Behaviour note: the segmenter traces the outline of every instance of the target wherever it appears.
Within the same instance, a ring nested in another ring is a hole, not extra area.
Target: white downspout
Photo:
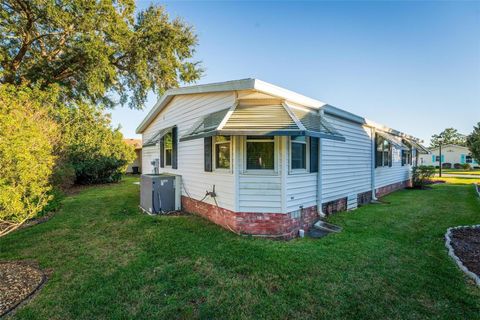
[[[376,184],[375,173],[375,154],[376,148],[375,141],[376,129],[373,127],[371,127],[371,184],[372,200],[377,200],[376,195],[375,188]]]
[[[317,211],[320,217],[324,217],[326,216],[324,212],[323,213],[322,202],[322,190],[323,192],[322,183],[322,167],[323,161],[321,160],[323,153],[323,142],[321,138],[318,138],[319,145],[318,150],[319,153],[318,158],[318,162],[317,183]],[[320,116],[323,117],[323,109],[320,109]]]

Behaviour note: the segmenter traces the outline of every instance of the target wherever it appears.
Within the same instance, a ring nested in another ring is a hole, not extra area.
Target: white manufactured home
[[[143,173],[170,173],[182,176],[182,210],[203,216],[237,233],[286,238],[294,237],[300,228],[307,229],[323,215],[343,210],[350,210],[392,191],[407,186],[410,182],[412,166],[416,164],[420,153],[428,152],[420,143],[419,139],[375,123],[353,114],[319,101],[256,79],[240,80],[193,86],[169,90],[155,105],[136,130],[143,137],[142,160]],[[216,191],[212,196],[205,197],[206,192]]]
[[[463,165],[467,164],[473,167],[479,167],[480,165],[472,156],[470,150],[466,147],[458,145],[450,144],[442,146],[441,157],[440,154],[440,148],[430,148],[430,154],[421,155],[419,165],[428,165],[439,166],[441,159],[442,167],[452,168],[456,167],[459,168]]]

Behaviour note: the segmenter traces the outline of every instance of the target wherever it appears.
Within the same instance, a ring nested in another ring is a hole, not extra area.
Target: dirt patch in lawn
[[[462,263],[469,271],[474,273],[478,276],[480,276],[480,227],[464,227],[460,228],[452,229],[450,237],[451,241],[451,245],[453,249],[456,256],[460,259]]]
[[[38,268],[38,264],[32,261],[0,261],[0,317],[8,314],[30,298],[40,289],[47,279],[47,274]]]

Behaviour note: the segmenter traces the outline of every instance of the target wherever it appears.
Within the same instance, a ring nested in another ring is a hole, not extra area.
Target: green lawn
[[[480,170],[478,169],[467,170],[457,169],[442,169],[442,173],[454,174],[465,175],[469,175],[480,176]],[[439,169],[436,169],[436,173],[439,173]]]
[[[369,205],[352,212],[340,213],[330,218],[331,222],[341,225],[345,231],[319,240],[303,239],[284,242],[236,236],[201,218],[192,216],[170,217],[151,217],[138,213],[138,185],[134,185],[135,178],[129,178],[120,184],[88,189],[77,195],[65,199],[61,210],[48,222],[18,231],[0,240],[0,259],[36,259],[44,269],[52,269],[52,277],[36,297],[16,313],[15,318],[36,319],[54,319],[241,318],[282,318],[423,319],[427,318],[472,319],[480,317],[480,289],[474,286],[447,255],[443,238],[447,227],[480,223],[480,204],[471,185],[437,185],[431,190],[402,190],[384,198],[389,204]]]

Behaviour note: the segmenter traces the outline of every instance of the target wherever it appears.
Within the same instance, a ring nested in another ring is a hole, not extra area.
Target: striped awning
[[[376,132],[376,133],[383,138],[391,143],[396,149],[404,150],[408,150],[411,149],[402,142],[402,138],[385,132],[379,131]]]
[[[205,137],[219,135],[235,136],[235,135],[264,136],[309,136],[344,141],[346,139],[340,134],[329,124],[321,116],[318,112],[294,108],[290,108],[287,104],[261,105],[239,104],[230,108],[215,112],[207,115],[194,125],[189,132],[180,138],[180,142]]]
[[[407,142],[408,143],[414,148],[421,154],[429,154],[430,152],[427,148],[422,145],[414,140],[410,139],[405,139]]]
[[[161,129],[158,131],[149,139],[144,143],[143,143],[142,147],[145,147],[152,146],[156,145],[165,134],[172,130],[173,126],[167,128]]]

